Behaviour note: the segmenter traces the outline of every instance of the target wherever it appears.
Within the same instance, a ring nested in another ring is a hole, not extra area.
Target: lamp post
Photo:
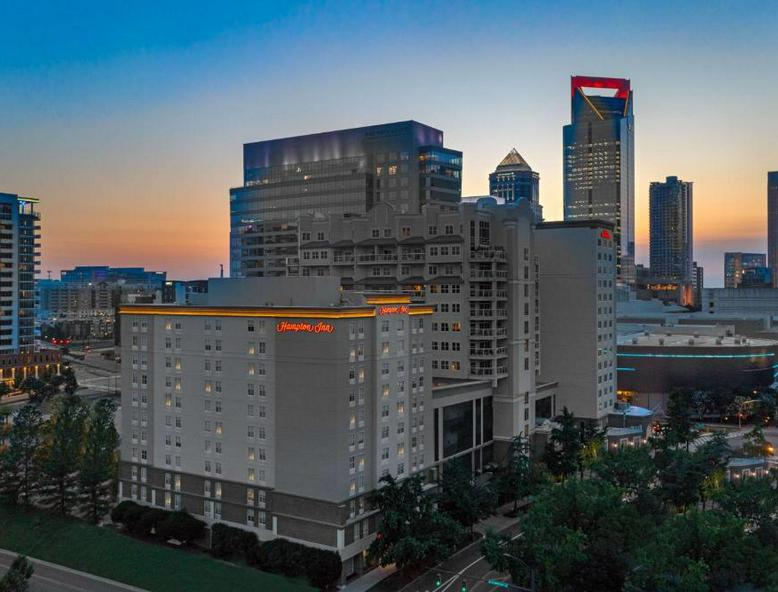
[[[536,592],[535,569],[528,565],[525,561],[518,557],[504,551],[503,556],[512,559],[521,563],[525,568],[529,570],[530,576],[530,588],[531,592]]]

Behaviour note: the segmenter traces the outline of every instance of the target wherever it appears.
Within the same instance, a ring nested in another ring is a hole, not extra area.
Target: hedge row
[[[336,552],[310,547],[279,538],[260,544],[256,534],[220,523],[212,525],[212,537],[211,552],[215,557],[224,558],[240,557],[250,565],[255,566],[264,571],[291,577],[305,577],[313,585],[322,589],[327,589],[334,586],[340,578],[341,570],[341,558]]]
[[[199,539],[204,535],[206,527],[205,523],[193,517],[185,511],[168,511],[158,508],[143,506],[131,501],[125,500],[118,505],[111,511],[111,518],[114,522],[123,524],[128,532],[135,536],[151,536],[164,541],[172,539],[187,542]]]
[[[223,559],[237,558],[264,571],[291,577],[304,577],[313,585],[322,589],[332,588],[341,577],[341,560],[338,553],[306,546],[280,538],[260,544],[255,533],[221,523],[211,525],[211,555]],[[126,500],[117,505],[111,512],[113,522],[123,524],[127,532],[135,536],[153,537],[163,541],[171,539],[187,542],[199,539],[204,535],[206,524],[184,511],[171,511],[145,506]]]

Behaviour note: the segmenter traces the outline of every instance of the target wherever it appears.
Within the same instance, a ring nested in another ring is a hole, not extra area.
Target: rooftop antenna
[[[223,264],[219,264],[220,270],[220,278],[224,278],[224,266]]]

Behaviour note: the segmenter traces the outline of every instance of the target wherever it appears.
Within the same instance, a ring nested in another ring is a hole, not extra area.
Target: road
[[[431,570],[404,588],[401,592],[460,592],[460,587],[463,581],[466,582],[468,592],[503,592],[505,588],[490,584],[485,581],[493,578],[502,581],[509,582],[508,575],[494,572],[481,554],[480,544],[476,544],[453,556],[438,567]],[[520,528],[517,523],[499,532],[515,537],[520,536]],[[443,584],[439,588],[435,589],[435,580],[438,573],[441,575]],[[516,591],[521,589],[517,586],[509,589]]]
[[[109,396],[119,399],[120,371],[120,366],[117,362],[103,358],[99,353],[89,352],[83,361],[71,359],[68,360],[75,373],[80,387],[77,392],[78,396],[91,401]],[[27,401],[27,394],[22,395],[5,397],[2,402],[12,409],[25,405]]]
[[[39,560],[32,559],[35,569],[33,576],[30,582],[30,592],[144,592],[142,589],[88,574]],[[4,574],[15,558],[16,554],[0,549],[0,574]]]

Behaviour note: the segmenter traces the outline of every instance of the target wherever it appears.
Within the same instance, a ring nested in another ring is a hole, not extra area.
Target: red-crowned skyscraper
[[[634,166],[634,134],[633,97],[629,79],[578,76],[572,76],[571,81],[571,124],[563,127],[564,153],[564,220],[605,220],[614,224],[617,253],[617,281],[622,284],[634,284],[635,277]]]

